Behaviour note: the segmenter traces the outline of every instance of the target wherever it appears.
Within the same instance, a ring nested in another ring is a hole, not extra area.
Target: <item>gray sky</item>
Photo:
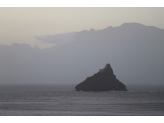
[[[133,22],[139,23],[150,26],[153,26],[164,29],[164,18],[163,14],[164,12],[164,8],[109,8],[111,7],[105,8],[106,7],[102,8],[0,8],[0,44],[9,45],[16,43],[24,43],[29,44],[32,46],[38,45],[38,47],[43,48],[50,47],[55,44],[49,43],[44,43],[37,39],[36,36],[44,36],[64,33],[71,32],[77,32],[81,30],[87,30],[91,28],[98,30],[110,25],[114,27],[119,26],[124,23],[128,23]]]

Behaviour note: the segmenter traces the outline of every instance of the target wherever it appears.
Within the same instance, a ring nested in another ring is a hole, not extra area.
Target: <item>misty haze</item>
[[[164,51],[164,29],[163,25],[164,19],[160,14],[164,12],[164,8],[106,8],[0,8],[0,35],[0,115],[3,116],[89,116],[164,116],[164,59],[163,55]]]
[[[135,23],[126,23],[118,27],[114,27],[110,26],[104,29],[100,30],[96,30],[92,29],[88,30],[84,30],[80,32],[69,33],[57,35],[52,35],[38,38],[38,40],[49,43],[56,43],[57,45],[50,48],[40,49],[36,46],[31,48],[29,44],[18,44],[16,43],[10,46],[0,45],[0,73],[1,83],[9,84],[12,83],[30,83],[28,84],[35,83],[40,84],[47,83],[55,83],[76,84],[82,81],[88,76],[92,75],[96,71],[104,67],[105,64],[110,63],[115,73],[120,80],[126,84],[164,84],[164,75],[163,77],[164,69],[164,59],[163,54],[164,50],[163,45],[164,47],[164,30],[154,27],[149,26],[145,26],[141,24]]]

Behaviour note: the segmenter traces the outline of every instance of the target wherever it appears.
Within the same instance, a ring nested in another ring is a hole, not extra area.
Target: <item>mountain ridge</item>
[[[130,31],[128,28],[112,27],[111,26],[105,29],[92,32],[88,31],[81,32],[77,32],[75,36],[75,40],[71,41],[66,44],[59,46],[54,46],[50,48],[40,49],[41,48],[31,47],[29,44],[25,45],[15,44],[10,46],[6,46],[0,45],[0,73],[1,83],[67,83],[76,83],[83,80],[86,76],[93,74],[97,69],[102,68],[104,64],[108,62],[112,65],[119,80],[122,80],[125,84],[130,83],[130,84],[137,83],[163,83],[164,79],[163,75],[164,71],[164,64],[163,51],[164,41],[163,43],[164,35],[164,30],[148,26],[139,25],[143,28],[132,28]],[[123,26],[126,27],[126,24]]]

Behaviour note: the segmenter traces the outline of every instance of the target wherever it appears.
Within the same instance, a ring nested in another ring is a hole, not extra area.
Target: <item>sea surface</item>
[[[113,91],[111,92],[78,92],[74,91],[74,85],[52,85],[54,84],[48,85],[34,85],[0,85],[0,115],[3,116],[164,116],[164,86],[146,85],[127,85],[127,89],[130,91],[124,92]]]

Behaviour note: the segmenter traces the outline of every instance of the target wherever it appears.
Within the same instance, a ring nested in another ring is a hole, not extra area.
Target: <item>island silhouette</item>
[[[106,63],[105,68],[99,70],[99,72],[90,77],[89,76],[86,80],[79,84],[75,86],[76,91],[113,91],[111,90],[118,91],[127,91],[126,86],[117,79],[116,80],[116,76],[113,73],[113,71],[110,65],[111,64],[107,64]]]

